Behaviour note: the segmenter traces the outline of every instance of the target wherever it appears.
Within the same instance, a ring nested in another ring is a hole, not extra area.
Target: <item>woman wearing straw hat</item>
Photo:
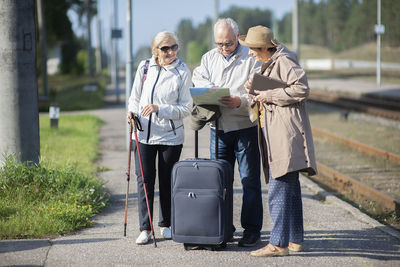
[[[255,88],[253,97],[254,105],[257,109],[259,136],[259,144],[264,174],[267,182],[269,182],[268,197],[269,210],[273,223],[269,244],[261,249],[251,252],[251,256],[286,256],[291,251],[301,252],[304,232],[301,193],[299,178],[299,172],[306,172],[310,175],[316,175],[316,167],[312,134],[305,103],[309,93],[309,88],[305,72],[298,63],[296,54],[291,51],[283,45],[274,40],[273,33],[269,28],[262,26],[256,26],[248,29],[248,34],[239,37],[240,44],[250,48],[249,53],[255,57],[257,61],[265,62],[260,70],[262,75],[282,81],[287,85],[282,88],[263,90],[262,86]],[[248,91],[252,85],[252,80],[248,80],[245,86]]]

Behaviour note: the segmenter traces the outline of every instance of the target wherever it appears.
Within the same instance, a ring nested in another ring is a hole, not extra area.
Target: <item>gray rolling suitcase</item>
[[[172,171],[171,193],[171,221],[172,239],[176,242],[183,243],[186,250],[197,247],[213,250],[226,247],[226,243],[232,239],[233,233],[233,168],[226,160],[218,160],[198,158],[198,134],[196,130],[195,135],[195,158],[180,161],[175,164]],[[216,134],[216,155],[218,155],[217,136]]]

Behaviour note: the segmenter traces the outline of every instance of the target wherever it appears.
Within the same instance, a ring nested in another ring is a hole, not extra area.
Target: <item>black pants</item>
[[[171,146],[167,145],[150,145],[139,143],[145,183],[152,220],[153,218],[154,186],[155,185],[156,169],[156,158],[158,153],[158,166],[157,166],[159,182],[159,199],[160,203],[159,216],[159,221],[158,225],[161,227],[170,227],[171,207],[171,173],[173,165],[178,161],[182,150],[182,145]],[[138,195],[138,203],[139,217],[140,231],[147,230],[151,230],[143,185],[143,182],[139,163],[138,152],[135,145],[135,173],[137,177]]]

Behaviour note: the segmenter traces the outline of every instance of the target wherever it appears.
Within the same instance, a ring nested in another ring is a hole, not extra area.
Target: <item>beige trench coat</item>
[[[280,43],[270,60],[263,65],[261,71],[263,75],[278,79],[284,81],[289,87],[277,89],[268,90],[267,99],[267,104],[263,103],[264,126],[264,136],[259,123],[259,145],[261,156],[263,170],[267,184],[269,180],[269,169],[272,178],[278,178],[290,172],[295,171],[307,172],[310,175],[315,175],[317,171],[314,152],[314,147],[311,128],[305,103],[309,93],[308,81],[305,72],[299,65],[297,61],[297,56]]]

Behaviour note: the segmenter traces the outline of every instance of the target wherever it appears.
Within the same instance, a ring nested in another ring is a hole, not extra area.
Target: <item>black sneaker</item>
[[[239,240],[238,245],[238,246],[243,247],[251,247],[256,245],[260,240],[260,239],[259,235],[255,234],[248,233],[244,233],[243,237]]]
[[[236,229],[234,225],[232,225],[232,236],[228,242],[234,242],[234,235],[236,231]]]

